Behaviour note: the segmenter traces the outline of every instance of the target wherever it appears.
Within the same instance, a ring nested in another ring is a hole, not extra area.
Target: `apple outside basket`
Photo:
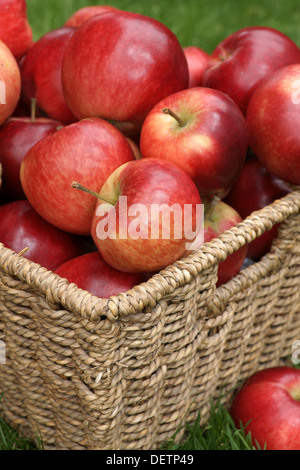
[[[225,406],[231,402],[235,387],[256,370],[277,365],[287,360],[291,355],[293,342],[300,339],[300,189],[295,187],[293,192],[250,216],[242,222],[188,257],[173,264],[143,284],[123,294],[107,299],[98,299],[0,244],[0,339],[6,350],[6,362],[0,366],[1,413],[3,418],[22,435],[34,438],[40,433],[45,449],[154,450],[173,437],[178,428],[184,427],[176,436],[175,443],[183,437],[185,422],[194,422],[200,410],[202,423],[208,418],[212,401],[221,399]],[[258,262],[245,268],[226,284],[216,289],[218,263],[241,246],[253,240],[277,223],[282,223],[269,253]]]

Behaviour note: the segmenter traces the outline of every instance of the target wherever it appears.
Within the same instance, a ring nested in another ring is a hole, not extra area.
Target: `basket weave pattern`
[[[6,421],[26,436],[34,437],[38,428],[46,449],[117,449],[155,450],[171,437],[184,422],[195,420],[200,410],[203,422],[209,416],[211,400],[216,399],[222,394],[224,403],[229,403],[235,387],[244,379],[258,369],[277,365],[290,355],[293,341],[300,338],[300,191],[297,187],[292,193],[255,213],[216,239],[204,245],[202,249],[175,263],[131,291],[108,299],[99,299],[23,257],[0,245],[0,340],[4,342],[6,350],[6,363],[0,366],[1,413]],[[225,285],[216,288],[218,264],[239,247],[251,241],[277,223],[281,223],[278,235],[269,253],[258,262],[247,267]],[[177,441],[183,436],[183,429],[176,437]]]

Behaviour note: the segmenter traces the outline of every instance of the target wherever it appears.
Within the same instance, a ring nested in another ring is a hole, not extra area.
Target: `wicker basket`
[[[235,387],[244,379],[258,369],[277,365],[290,356],[293,341],[300,338],[300,191],[297,187],[292,193],[255,213],[217,239],[205,244],[201,250],[173,264],[143,284],[126,293],[107,299],[99,299],[6,248],[0,244],[0,338],[6,349],[6,363],[0,366],[1,413],[4,419],[25,436],[34,438],[37,428],[41,434],[46,449],[156,450],[171,437],[184,422],[195,420],[200,410],[203,422],[209,415],[211,401],[217,399],[222,391],[224,403],[229,403]],[[269,253],[258,262],[247,267],[226,285],[216,288],[218,263],[241,246],[251,241],[277,223],[281,223],[279,233]],[[183,430],[177,434],[177,442],[182,436]]]

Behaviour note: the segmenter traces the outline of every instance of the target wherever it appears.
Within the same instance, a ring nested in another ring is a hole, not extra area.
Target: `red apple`
[[[22,89],[21,91],[21,95],[18,102],[16,107],[11,115],[11,117],[30,117],[32,113],[31,112],[31,104],[33,103],[25,102],[22,95]],[[18,62],[19,67],[20,71],[25,58],[25,54]],[[39,117],[39,111],[35,105],[35,115]]]
[[[235,226],[242,221],[242,218],[236,210],[224,202],[219,200],[215,203],[213,202],[206,207],[204,213],[204,242],[208,242],[217,237],[226,231]],[[238,250],[229,255],[225,260],[219,263],[218,272],[218,276],[217,287],[229,281],[240,271],[247,256],[248,246],[244,245]]]
[[[50,31],[43,36],[31,46],[20,66],[22,79],[22,96],[25,102],[29,103],[32,98],[36,98],[38,107],[49,117],[67,124],[73,123],[77,120],[70,110],[66,103],[62,89],[61,78],[61,69],[64,53],[67,46],[76,29],[72,27],[64,27]]]
[[[17,105],[21,94],[21,77],[18,63],[10,50],[0,39],[0,126],[10,117]]]
[[[69,19],[65,22],[64,26],[69,26],[78,27],[84,22],[88,19],[96,15],[106,13],[107,11],[118,10],[115,7],[107,5],[96,5],[94,6],[89,6],[81,8],[73,13]]]
[[[203,82],[203,75],[208,65],[210,57],[209,54],[199,47],[195,46],[188,46],[183,48],[187,60],[189,72],[189,88],[198,86],[202,86]]]
[[[27,13],[27,8],[25,0],[1,0],[0,27],[0,38],[8,47],[18,61],[27,51],[32,44],[32,29],[28,22]]]
[[[275,200],[284,196],[292,190],[287,183],[275,177],[266,170],[261,164],[257,158],[253,157],[246,161],[241,171],[237,180],[224,200],[228,204],[234,208],[241,216],[244,219],[249,216],[252,212],[259,210],[270,204]],[[277,236],[279,224],[276,224],[273,228],[267,231],[248,245],[248,257],[254,260],[258,260],[267,253],[269,252],[273,239]]]
[[[25,199],[25,195],[20,180],[20,171],[21,163],[28,150],[37,142],[43,138],[56,132],[57,128],[62,125],[59,121],[56,121],[46,118],[14,117],[7,120],[0,128],[0,161],[3,167],[4,183],[1,192],[5,197],[11,200]]]
[[[79,119],[92,116],[97,116],[112,121],[122,130],[128,134],[138,132],[144,119],[152,107],[165,96],[188,86],[188,68],[185,56],[177,38],[168,28],[156,20],[142,15],[124,11],[116,10],[92,17],[86,21],[79,27],[69,43],[66,50],[62,67],[62,78],[64,94],[67,102],[74,115]]]
[[[98,249],[107,263],[120,271],[136,273],[155,272],[174,262],[192,248],[190,244],[198,243],[198,236],[201,232],[202,225],[201,200],[196,187],[188,175],[177,166],[169,162],[152,159],[139,159],[121,166],[108,179],[100,191],[100,196],[110,204],[98,200],[91,228],[91,235]]]
[[[68,260],[83,254],[84,244],[82,238],[67,233],[60,230],[51,225],[38,215],[26,200],[20,200],[11,202],[0,206],[0,242],[17,253],[28,247],[30,249],[23,255],[28,259],[50,270],[54,270],[59,266]]]
[[[266,448],[266,450],[300,450],[300,370],[285,366],[279,366],[256,372],[245,381],[243,385],[234,398],[231,409],[231,414],[238,428],[242,424],[246,432],[251,432],[252,444],[261,449]]]
[[[20,174],[22,186],[27,198],[36,211],[51,224],[63,230],[81,235],[89,235],[96,202],[95,198],[85,194],[80,194],[71,187],[72,181],[77,180],[94,191],[99,191],[110,174],[121,165],[135,158],[130,146],[125,137],[115,126],[104,120],[96,118],[89,118],[66,126],[49,136],[36,143],[27,153],[22,162]]]
[[[276,71],[270,78],[265,80],[252,96],[249,103],[246,118],[249,131],[249,144],[252,150],[265,168],[274,175],[288,182],[296,185],[300,184],[300,98],[300,64],[294,64],[282,68]]]
[[[209,87],[217,89],[227,94],[240,106],[241,109],[245,114],[250,97],[263,80],[268,77],[276,70],[286,65],[300,62],[300,51],[297,45],[288,37],[279,31],[272,28],[260,26],[253,26],[244,28],[231,34],[218,45],[211,55],[210,62],[203,76],[203,85]]]
[[[233,100],[221,92],[203,87],[195,87],[178,92],[167,97],[157,104],[150,112],[145,120],[141,130],[140,149],[143,158],[153,158],[166,160],[177,164],[193,179],[201,195],[216,193],[222,193],[230,187],[236,179],[245,161],[248,143],[247,129],[244,116]]]
[[[61,277],[67,279],[70,283],[74,283],[80,288],[87,291],[100,298],[106,298],[126,292],[147,279],[141,274],[124,273],[115,269],[105,262],[98,250],[97,251],[85,254],[68,261],[56,269],[55,273]]]

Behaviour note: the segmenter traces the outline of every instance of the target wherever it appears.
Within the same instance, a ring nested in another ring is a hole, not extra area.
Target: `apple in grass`
[[[233,33],[224,39],[211,54],[210,61],[203,77],[203,86],[210,87],[221,91],[229,95],[238,105],[245,115],[247,109],[248,103],[251,96],[264,79],[270,76],[278,69],[287,65],[300,62],[300,51],[297,45],[290,38],[279,31],[270,27],[258,26],[253,26],[244,28]]]
[[[252,156],[245,163],[241,171],[237,180],[230,190],[229,194],[225,197],[224,202],[228,204],[236,210],[244,220],[248,216],[253,212],[259,210],[270,204],[275,200],[280,198],[291,192],[290,186],[284,181],[269,173],[256,157]],[[273,239],[277,236],[279,224],[276,224],[273,228],[265,232],[248,245],[248,257],[256,261],[269,252]]]
[[[249,131],[249,143],[250,147],[263,166],[273,175],[291,184],[300,185],[300,179],[300,86],[300,64],[294,64],[282,68],[276,71],[272,76],[265,80],[252,96],[249,102],[246,116],[246,120]]]
[[[108,11],[118,10],[115,7],[107,5],[96,5],[94,6],[89,6],[81,8],[73,13],[70,17],[65,23],[64,26],[67,26],[78,27],[84,22],[88,19],[96,15],[105,13]]]
[[[191,88],[197,86],[202,86],[203,80],[203,74],[207,67],[209,62],[210,56],[206,51],[197,46],[188,46],[183,48],[187,60],[189,72],[189,83],[188,87]]]
[[[21,92],[21,76],[18,64],[10,49],[0,40],[0,126],[11,116],[19,101]]]
[[[76,30],[74,27],[63,27],[51,31],[45,34],[31,46],[20,65],[22,81],[22,97],[25,103],[29,104],[33,98],[37,100],[37,107],[41,110],[49,117],[67,124],[77,121],[77,119],[70,110],[65,100],[62,88],[61,79],[61,69],[64,53],[68,43]]]
[[[68,260],[78,256],[84,253],[86,244],[84,239],[65,232],[58,229],[51,225],[35,212],[27,200],[20,200],[7,203],[0,207],[0,243],[2,243],[8,248],[18,253],[27,248],[29,249],[24,253],[24,257],[50,270],[54,270]]]
[[[20,177],[20,170],[21,164],[26,153],[36,143],[43,138],[56,132],[58,128],[62,126],[62,123],[48,118],[36,118],[33,111],[31,117],[10,117],[0,128],[0,161],[2,164],[5,177],[3,186],[0,193],[8,200],[12,200],[25,199],[26,197],[21,184]]]
[[[33,36],[31,27],[28,21],[27,14],[27,8],[25,0],[1,0],[0,29],[0,40],[6,44],[16,59],[19,60],[27,51],[33,42],[32,37]]]
[[[77,30],[71,39],[66,49],[62,66],[62,81],[65,99],[72,112],[79,120],[87,117],[96,116],[111,121],[124,132],[128,135],[139,133],[143,121],[152,107],[164,97],[188,86],[188,68],[186,58],[177,38],[171,30],[155,19],[139,14],[117,10],[94,16],[83,23]]]
[[[248,144],[248,136],[245,118],[241,111],[231,98],[218,91],[203,87],[194,87],[173,94],[163,99],[150,111],[143,124],[140,137],[140,150],[143,158],[153,158],[173,162],[183,169],[194,181],[201,195],[222,195],[230,188],[236,179],[245,161]]]
[[[202,222],[202,208],[201,199],[195,185],[188,175],[177,166],[169,162],[152,159],[140,159],[124,164],[113,172],[102,187],[99,195],[95,194],[98,198],[91,226],[91,235],[95,244],[106,262],[114,268],[124,272],[136,273],[155,272],[164,268],[178,259],[191,250],[197,249],[204,242],[201,238]],[[75,181],[72,187],[88,191],[89,187],[84,187]]]
[[[117,270],[104,261],[99,251],[93,252],[84,254],[68,261],[58,267],[55,271],[56,274],[72,283],[76,284],[79,288],[87,291],[100,298],[106,298],[126,292],[147,279],[142,273],[125,273]]]
[[[204,217],[204,242],[208,242],[235,226],[243,220],[239,213],[234,208],[217,198],[205,204]],[[248,250],[248,245],[244,245],[236,251],[231,254],[223,261],[219,262],[218,273],[217,287],[229,281],[240,271],[247,256]]]
[[[71,182],[78,179],[86,186],[95,191],[99,191],[104,183],[112,172],[124,163],[135,159],[133,152],[124,135],[112,124],[102,119],[96,118],[90,118],[67,125],[51,135],[44,138],[35,144],[26,154],[21,164],[20,175],[22,187],[27,198],[35,210],[50,223],[63,230],[80,235],[90,235],[90,229],[96,203],[95,198],[86,194],[82,195],[71,189]]]
[[[246,433],[251,432],[251,436],[253,445],[261,449],[272,450],[300,450],[300,370],[286,366],[279,366],[258,371],[248,378],[234,397],[230,412],[237,427],[243,426]]]

